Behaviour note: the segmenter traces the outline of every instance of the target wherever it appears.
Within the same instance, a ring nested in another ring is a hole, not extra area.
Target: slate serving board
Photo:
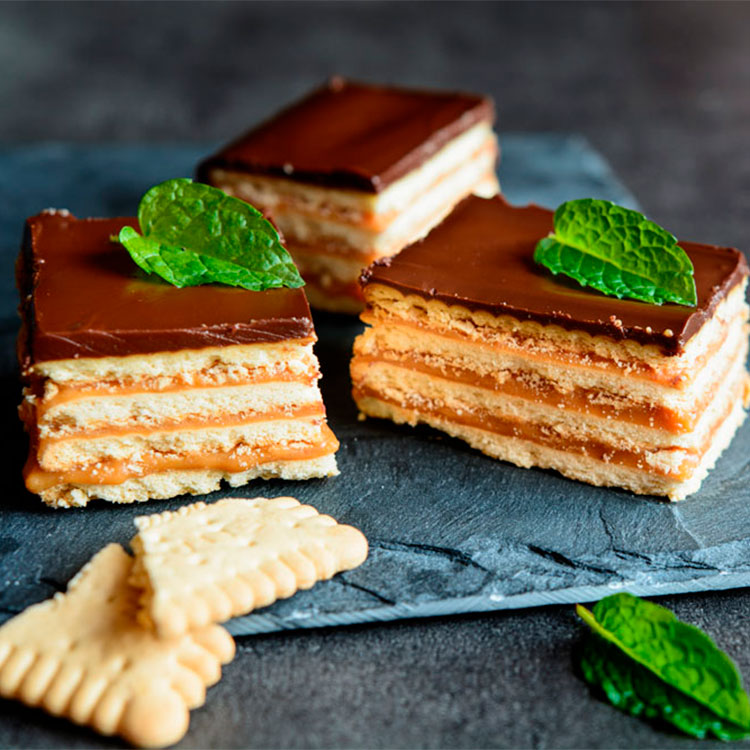
[[[676,505],[615,490],[589,487],[541,470],[523,470],[477,454],[462,443],[425,428],[399,427],[377,419],[360,423],[349,395],[348,363],[352,340],[362,326],[354,319],[317,314],[318,352],[324,376],[322,387],[332,427],[341,441],[339,478],[306,482],[258,481],[231,493],[249,496],[290,494],[362,529],[371,542],[370,559],[361,567],[230,624],[234,634],[492,610],[596,599],[617,588],[644,595],[750,586],[750,423],[743,428],[697,495]],[[176,508],[193,497],[121,507],[96,502],[85,509],[53,511],[25,491],[19,476],[27,445],[14,411],[20,396],[13,350],[17,324],[13,269],[24,218],[46,207],[68,208],[79,216],[134,214],[140,195],[153,184],[169,177],[191,174],[193,164],[215,144],[184,146],[82,146],[50,144],[0,150],[0,436],[4,450],[4,490],[0,512],[0,622],[57,590],[106,542],[130,540],[135,515]],[[600,156],[576,135],[505,135],[499,175],[506,195],[515,203],[535,202],[553,207],[569,197],[598,196],[635,207],[635,200],[618,182]]]

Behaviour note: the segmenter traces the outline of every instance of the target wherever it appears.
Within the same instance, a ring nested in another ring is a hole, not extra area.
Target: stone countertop
[[[499,130],[582,131],[611,162],[652,218],[688,238],[747,248],[747,207],[750,196],[750,150],[748,144],[750,61],[745,45],[750,27],[750,3],[561,4],[295,4],[24,4],[0,5],[0,132],[3,142],[222,140],[330,74],[486,91],[496,97]],[[572,669],[572,654],[582,631],[570,606],[554,608],[255,637],[240,640],[238,657],[209,697],[210,710],[196,711],[184,747],[682,747],[691,740],[653,729],[594,699]],[[707,630],[750,677],[750,637],[746,629],[750,592],[742,591],[663,598],[680,617]],[[119,745],[12,703],[0,702],[0,747],[38,747]]]

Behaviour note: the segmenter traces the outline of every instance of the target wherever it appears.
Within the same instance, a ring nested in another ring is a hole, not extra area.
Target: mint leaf
[[[589,286],[607,295],[630,298],[656,304],[670,302],[690,306],[697,304],[693,265],[684,250],[678,246],[674,236],[636,211],[621,207],[609,201],[593,199],[582,199],[565,202],[554,213],[554,232],[536,245],[534,260],[556,274],[560,273],[573,279],[583,286]]]
[[[591,612],[578,604],[575,610],[597,636],[584,653],[581,665],[586,680],[601,688],[613,704],[632,714],[653,718],[658,717],[699,738],[710,732],[723,739],[733,739],[750,735],[750,704],[735,665],[701,630],[678,620],[670,610],[626,593],[619,593],[599,601]]]
[[[624,655],[618,648],[597,636],[591,635],[584,644],[581,655],[581,667],[584,678],[620,710],[640,718],[670,724],[685,733],[701,740],[711,735],[722,740],[738,740],[750,735],[750,728],[742,727],[718,717],[710,710],[669,685],[654,678],[652,672]]]
[[[118,238],[138,265],[148,273],[155,273],[177,287],[193,286],[215,282],[257,291],[284,286],[295,288],[304,284],[289,254],[281,244],[277,231],[254,207],[215,188],[185,179],[173,179],[151,188],[141,200],[138,213],[142,236],[129,226],[123,227]]]

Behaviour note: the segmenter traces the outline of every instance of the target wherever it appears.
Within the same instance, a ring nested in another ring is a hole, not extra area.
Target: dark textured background
[[[499,130],[580,130],[607,156],[652,218],[690,238],[745,247],[750,200],[750,53],[750,3],[544,4],[317,4],[8,3],[0,5],[0,138],[7,143],[46,140],[109,141],[223,140],[331,73],[414,84],[474,88],[496,97]],[[261,637],[240,641],[240,654],[209,698],[209,709],[194,713],[191,729],[202,744],[263,747],[531,747],[686,747],[691,741],[647,727],[594,700],[572,671],[571,654],[581,631],[569,607],[553,609]],[[680,616],[710,631],[750,678],[749,592],[737,592],[666,599]],[[96,738],[61,722],[37,722],[37,714],[5,702],[0,707],[1,746],[91,746]]]

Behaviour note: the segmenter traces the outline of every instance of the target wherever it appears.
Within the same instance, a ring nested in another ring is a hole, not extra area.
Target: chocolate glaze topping
[[[137,219],[78,219],[66,212],[45,212],[28,219],[18,266],[18,284],[21,295],[22,335],[19,351],[22,367],[41,361],[81,357],[123,356],[128,355],[312,337],[314,328],[303,289],[277,289],[259,293],[215,284],[181,289],[140,271],[123,247],[110,241],[126,223],[137,228]]]
[[[496,315],[507,314],[522,320],[531,320],[608,336],[618,340],[627,338],[659,346],[665,354],[674,355],[681,352],[686,342],[698,331],[730,289],[740,283],[748,273],[747,262],[739,250],[695,243],[679,242],[694,263],[698,302],[695,308],[671,304],[659,306],[631,300],[619,300],[582,287],[535,264],[532,256],[537,241],[553,230],[553,212],[534,205],[514,208],[501,197],[485,199],[472,196],[460,203],[447,218],[424,238],[408,247],[395,257],[376,262],[363,273],[362,284],[376,283],[391,286],[403,292],[488,311]]]
[[[356,83],[335,77],[326,85],[314,91],[241,137],[198,166],[197,177],[199,181],[210,182],[209,172],[216,167],[285,177],[297,181],[377,193],[423,163],[449,141],[481,121],[495,119],[491,99],[472,94],[413,90]]]

